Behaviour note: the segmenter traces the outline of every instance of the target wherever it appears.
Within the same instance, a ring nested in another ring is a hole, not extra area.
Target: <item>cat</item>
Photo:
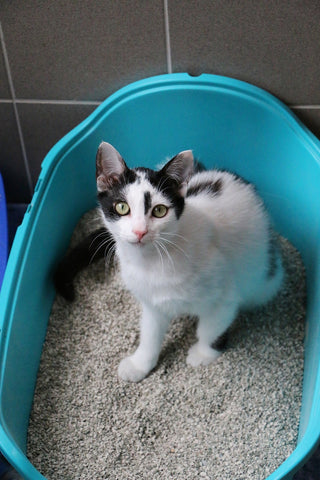
[[[184,314],[190,314],[198,317],[197,342],[189,349],[186,363],[193,367],[210,364],[216,360],[221,353],[219,345],[225,338],[225,334],[240,310],[262,305],[272,299],[280,289],[284,275],[280,250],[277,241],[277,237],[266,209],[254,186],[236,174],[222,170],[204,170],[195,165],[192,150],[186,150],[178,154],[157,171],[142,167],[130,169],[118,151],[109,143],[101,142],[96,157],[96,179],[99,210],[105,227],[93,233],[67,255],[59,267],[56,276],[56,288],[67,298],[72,299],[74,295],[72,282],[77,271],[84,267],[92,256],[116,255],[124,285],[142,305],[142,315],[140,321],[140,343],[135,352],[122,360],[119,365],[118,374],[121,379],[131,382],[139,382],[151,372],[157,364],[163,340],[172,318]]]

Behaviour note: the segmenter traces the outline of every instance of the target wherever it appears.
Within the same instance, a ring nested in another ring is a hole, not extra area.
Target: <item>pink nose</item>
[[[147,229],[143,230],[137,230],[133,229],[133,233],[135,234],[139,241],[141,241],[141,240],[146,234],[148,230]]]

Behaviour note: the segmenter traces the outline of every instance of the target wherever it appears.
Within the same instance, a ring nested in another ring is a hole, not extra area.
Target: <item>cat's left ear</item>
[[[110,144],[106,142],[102,142],[99,146],[97,153],[96,160],[96,174],[97,188],[99,192],[105,191],[106,190],[119,180],[119,178],[125,171],[128,168],[119,152]]]
[[[180,193],[184,196],[186,192],[187,183],[189,179],[194,172],[194,159],[193,155],[192,150],[187,150],[181,152],[170,160],[162,169],[161,172],[175,180],[178,184]]]

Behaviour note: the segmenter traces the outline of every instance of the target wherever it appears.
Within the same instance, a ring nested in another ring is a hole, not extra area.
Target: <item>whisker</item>
[[[163,256],[159,247],[157,244],[157,242],[154,242],[154,245],[159,255],[161,261],[162,269],[162,273],[164,273],[164,265]]]
[[[165,235],[167,236],[176,237],[181,239],[186,242],[190,242],[188,241],[190,240],[183,236],[183,235],[172,232],[161,232],[161,236]]]
[[[108,268],[111,267],[112,260],[115,254],[116,246],[114,242],[112,246],[111,244],[111,247],[106,246],[104,253],[105,263]]]
[[[106,253],[106,250],[114,245],[114,240],[112,239],[108,236],[110,238],[108,238],[104,240],[100,243],[91,257],[89,263],[90,264],[92,263],[95,257],[101,249],[101,248],[106,247],[105,250]]]
[[[161,243],[159,239],[157,239],[157,243],[158,245],[166,255],[171,264],[172,267],[174,272],[175,272],[175,266],[172,258],[168,250],[165,245]]]
[[[109,238],[110,236],[108,232],[109,231],[104,231],[94,237],[89,246],[89,250],[91,248],[93,244],[99,237],[107,235]]]
[[[185,257],[189,259],[189,255],[183,250],[183,248],[178,245],[174,242],[170,240],[163,237],[161,237],[161,240],[167,244],[171,246],[182,253]]]
[[[162,179],[161,180],[158,185],[157,187],[158,189],[159,190],[163,192],[168,188],[169,188],[169,184],[168,186],[164,188],[165,184],[171,179],[168,177],[166,177]]]

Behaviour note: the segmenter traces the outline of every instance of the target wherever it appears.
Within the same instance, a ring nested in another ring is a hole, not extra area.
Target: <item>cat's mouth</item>
[[[132,243],[135,245],[139,248],[141,248],[146,245],[146,242],[143,242],[142,240],[138,240]]]
[[[150,241],[146,239],[142,238],[140,239],[137,238],[133,239],[128,239],[128,243],[134,246],[137,246],[137,248],[141,248],[147,245]]]
[[[147,231],[134,231],[133,234],[135,235],[130,235],[128,238],[128,242],[140,248],[141,248],[149,244],[152,240],[153,236],[150,231],[145,230]]]

